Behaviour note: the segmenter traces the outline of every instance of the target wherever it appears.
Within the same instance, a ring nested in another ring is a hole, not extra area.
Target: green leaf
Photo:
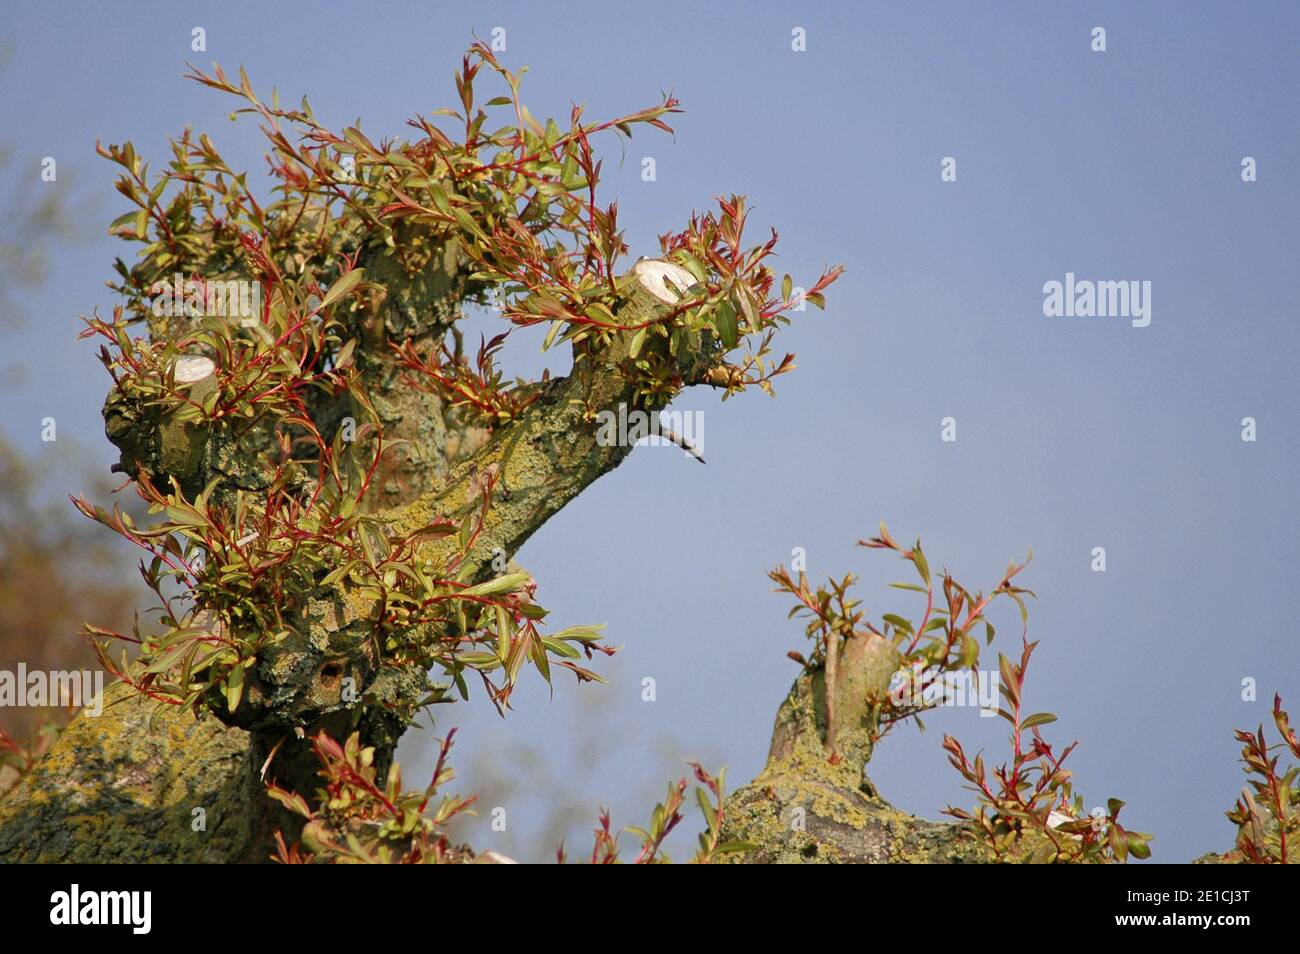
[[[457,655],[457,660],[464,665],[482,671],[490,671],[501,665],[501,660],[496,654],[485,652],[467,652]]]
[[[738,328],[735,309],[728,301],[723,301],[718,304],[716,312],[716,324],[720,340],[728,350],[735,348],[738,342]]]
[[[928,587],[931,582],[930,572],[927,561],[920,546],[919,540],[912,551],[912,560],[918,572]]]
[[[707,823],[709,829],[712,830],[716,828],[716,813],[708,795],[704,788],[696,786],[695,791],[698,806]]]
[[[1147,843],[1151,836],[1136,832],[1126,832],[1126,838],[1127,846],[1130,853],[1135,857],[1141,859],[1148,859],[1151,855],[1151,849]]]
[[[684,250],[678,253],[678,258],[679,264],[683,265],[692,275],[698,283],[703,283],[707,281],[707,271],[703,265],[695,256]]]
[[[462,521],[459,531],[458,538],[459,549],[463,554],[468,548],[470,539],[473,532],[473,519],[474,515],[472,512],[466,514]]]
[[[470,214],[464,209],[458,206],[452,209],[452,213],[463,229],[480,238],[486,238],[478,224]]]
[[[901,632],[912,633],[914,628],[910,621],[895,614],[884,614],[883,620],[891,624],[897,630]]]
[[[743,314],[746,320],[748,329],[752,331],[758,329],[759,325],[757,313],[748,291],[744,286],[737,286],[734,298],[739,303],[739,309]]]
[[[326,293],[321,302],[320,310],[324,310],[350,294],[361,282],[364,276],[364,268],[355,268],[345,274],[334,283]]]
[[[541,636],[540,638],[543,645],[551,652],[559,656],[566,658],[575,659],[580,657],[580,652],[566,642],[554,638],[549,636]]]
[[[337,354],[334,361],[334,367],[340,369],[345,368],[350,364],[357,341],[355,338],[347,341]]]
[[[641,351],[647,332],[647,327],[642,327],[636,331],[632,338],[629,348],[629,357],[635,359]]]
[[[552,322],[544,339],[541,350],[544,352],[549,349],[554,342],[556,337],[565,326],[563,321],[557,320]]]
[[[268,786],[267,794],[288,809],[305,818],[311,818],[311,811],[305,799],[296,793],[286,791],[275,786]]]
[[[979,659],[980,648],[977,640],[968,634],[962,635],[962,648],[959,660],[959,666],[964,669],[973,666]]]
[[[582,642],[592,642],[600,640],[604,635],[601,631],[605,628],[605,624],[598,625],[576,626],[566,628],[553,634],[552,638],[559,640],[570,640]]]
[[[330,572],[321,582],[321,588],[327,588],[332,587],[348,576],[355,565],[355,561],[350,561]]]
[[[1022,729],[1028,729],[1036,726],[1048,724],[1057,721],[1057,716],[1050,713],[1043,712],[1033,714],[1024,719],[1021,724]]]
[[[514,592],[531,578],[526,571],[503,575],[493,579],[461,591],[462,596],[488,596],[499,595]]]
[[[532,661],[539,671],[543,678],[549,685],[551,682],[551,673],[549,661],[547,656],[546,649],[541,640],[534,640],[529,647],[529,654]]]
[[[244,666],[242,662],[234,667],[229,674],[225,684],[225,694],[228,710],[233,713],[238,707],[242,697],[244,681]]]
[[[1027,623],[1027,608],[1023,599],[1016,593],[1012,592],[1011,594],[1012,598],[1016,603],[1019,608],[1022,624],[1022,625]]]
[[[504,606],[496,606],[496,624],[498,644],[498,657],[504,662],[508,656],[512,645],[512,624],[509,613]]]
[[[207,525],[207,521],[192,508],[177,506],[167,506],[166,511],[167,515],[173,522],[187,526],[199,527]]]
[[[716,847],[715,852],[721,854],[726,854],[751,851],[756,849],[756,845],[752,843],[737,841],[728,841],[720,844]]]
[[[927,589],[916,584],[899,582],[894,582],[889,584],[889,587],[923,593],[928,593]]]
[[[1018,699],[1017,673],[1015,666],[1005,655],[999,654],[999,666],[1002,683],[1001,689],[1014,704]]]

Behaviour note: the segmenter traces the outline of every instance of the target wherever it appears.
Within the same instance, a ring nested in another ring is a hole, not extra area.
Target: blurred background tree
[[[25,456],[4,434],[6,422],[0,420],[0,670],[15,671],[20,661],[30,670],[80,670],[99,667],[80,632],[85,618],[103,617],[126,625],[143,592],[131,583],[130,563],[123,564],[124,547],[99,533],[69,506],[66,495],[77,490],[106,496],[111,482],[89,474],[77,449],[66,442],[48,444],[49,452],[38,457]],[[71,184],[59,189],[38,189],[41,156],[20,152],[0,141],[0,216],[7,225],[0,237],[0,336],[7,336],[30,315],[27,296],[47,281],[53,248],[84,239],[92,205]],[[0,707],[0,731],[21,748],[42,748],[41,726],[61,726],[68,714],[57,707]],[[23,382],[32,356],[5,347],[0,365],[0,389]],[[14,766],[0,761],[0,793],[13,784]],[[12,47],[0,45],[0,73],[7,67]],[[10,752],[9,762],[21,761]]]
[[[68,468],[53,467],[49,458],[36,463],[26,460],[0,436],[0,670],[14,671],[21,661],[30,670],[80,670],[98,668],[81,632],[84,619],[100,616],[128,624],[141,593],[124,573],[122,548],[69,507],[63,495],[67,488],[53,486],[56,480],[76,468],[75,460],[67,460]],[[0,728],[18,740],[30,736],[51,710],[27,707],[0,708]],[[107,492],[107,481],[99,479],[97,491]],[[71,452],[58,452],[58,458],[72,458]]]

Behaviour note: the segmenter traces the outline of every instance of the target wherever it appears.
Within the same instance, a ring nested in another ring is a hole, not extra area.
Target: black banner
[[[737,871],[715,887],[724,892],[761,890],[768,901],[753,926],[766,931],[767,915],[787,897],[791,917],[807,915],[807,889],[824,876],[831,891],[858,894],[864,914],[886,904],[900,931],[916,931],[918,947],[959,932],[1001,927],[1021,933],[1051,928],[1081,939],[1112,932],[1185,939],[1193,933],[1227,943],[1234,933],[1262,928],[1276,932],[1296,925],[1295,885],[1282,869],[1245,866],[1140,865],[1099,867],[961,866],[881,866],[855,872],[769,871],[761,887],[735,881]],[[439,905],[412,904],[416,891],[432,900],[440,889],[438,872],[376,867],[334,870],[269,865],[232,867],[61,866],[9,868],[5,922],[10,932],[44,931],[110,938],[117,943],[187,940],[215,918],[246,941],[263,931],[290,932],[296,942],[363,938],[386,924],[431,914]],[[643,923],[646,907],[637,892],[640,881],[623,882],[621,871],[576,873],[574,887],[596,892],[601,902],[582,915],[612,925]],[[442,870],[458,891],[501,890],[501,871],[480,884],[470,865]],[[674,921],[674,907],[694,922],[701,910],[684,890],[676,902],[655,902],[661,917]],[[747,925],[733,914],[724,930],[744,933]],[[837,932],[845,927],[839,908],[824,915],[835,920]],[[552,898],[555,882],[548,880],[544,897]],[[515,890],[530,891],[528,874]],[[682,888],[699,888],[690,880]]]

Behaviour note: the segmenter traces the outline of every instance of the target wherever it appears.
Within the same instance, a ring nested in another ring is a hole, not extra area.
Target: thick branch
[[[627,368],[630,335],[614,334],[577,354],[571,375],[549,382],[539,397],[513,422],[499,428],[482,447],[452,469],[444,485],[423,494],[411,504],[380,512],[395,536],[402,537],[439,522],[482,521],[469,552],[459,556],[456,536],[444,536],[423,544],[414,558],[437,572],[453,563],[461,578],[473,583],[490,578],[544,522],[601,476],[618,465],[631,451],[630,440],[603,440],[597,413],[634,405],[648,412],[658,407],[640,401]],[[267,752],[291,733],[312,734],[321,727],[340,737],[351,727],[360,727],[365,742],[376,747],[380,761],[387,760],[405,728],[402,713],[413,711],[430,690],[423,670],[394,666],[384,657],[376,635],[381,609],[373,593],[345,580],[310,599],[290,633],[264,646],[248,676],[238,710],[225,712],[223,696],[214,692],[208,702],[221,720],[253,732]],[[643,320],[654,302],[672,303],[679,293],[662,282],[670,263],[639,263],[629,280],[632,290],[618,316]],[[645,347],[667,349],[667,340],[659,338]],[[690,275],[676,270],[677,281],[684,287]],[[356,704],[363,694],[380,701]]]
[[[849,638],[840,653],[832,685],[832,706],[827,705],[827,673],[821,669],[800,675],[777,713],[767,764],[754,781],[731,794],[725,805],[724,838],[753,844],[756,849],[736,859],[752,863],[818,863],[979,862],[989,860],[981,847],[963,836],[959,825],[926,821],[894,808],[879,795],[865,772],[879,725],[879,703],[901,661],[896,649],[876,635],[860,634]],[[833,737],[834,755],[827,744]]]

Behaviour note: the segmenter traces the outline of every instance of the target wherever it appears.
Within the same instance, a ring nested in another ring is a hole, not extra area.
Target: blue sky
[[[685,103],[675,138],[638,133],[623,153],[608,140],[606,197],[618,199],[634,258],[722,192],[749,195],[756,229],[780,226],[783,270],[812,279],[825,262],[847,265],[824,314],[811,309],[781,336],[800,368],[778,383],[776,400],[687,392],[675,406],[705,412],[705,468],[669,448],[643,447],[542,529],[520,553],[556,623],[604,622],[620,651],[604,687],[528,686],[504,721],[481,699],[440,713],[439,733],[456,724],[465,785],[504,776],[512,789],[486,787],[482,805],[506,807],[509,831],[492,833],[486,811],[463,832],[475,845],[546,858],[543,829],[556,800],[579,810],[569,841],[578,848],[602,804],[622,823],[639,822],[688,758],[729,765],[733,785],[761,768],[772,718],[797,669],[784,655],[804,640],[763,574],[803,546],[811,578],[854,571],[872,615],[917,610],[887,584],[902,572],[887,557],[853,547],[883,520],[972,587],[989,587],[1032,546],[1030,637],[1042,640],[1030,674],[1030,707],[1058,713],[1049,738],[1082,740],[1072,764],[1089,805],[1122,796],[1130,825],[1156,834],[1155,860],[1180,861],[1232,844],[1225,811],[1243,783],[1231,730],[1264,722],[1274,691],[1300,711],[1296,634],[1287,612],[1297,561],[1297,215],[1300,211],[1297,10],[1293,4],[806,4],[760,1],[740,3],[583,4],[25,4],[8,11],[2,34],[13,54],[1,79],[6,144],[30,162],[31,188],[66,188],[98,203],[81,242],[56,249],[50,282],[27,298],[23,327],[0,326],[0,366],[27,364],[26,382],[6,385],[0,433],[34,456],[44,416],[97,467],[114,460],[98,415],[107,380],[78,333],[77,315],[112,309],[104,282],[123,247],[103,230],[124,208],[93,142],[130,140],[158,165],[185,124],[209,132],[236,166],[262,170],[255,125],[228,123],[229,100],[179,78],[187,62],[248,68],[257,89],[309,96],[321,119],[338,127],[359,117],[371,137],[401,134],[405,117],[453,102],[452,73],[467,42],[505,27],[507,65],[531,67],[523,90],[535,115],[566,114],[572,100],[598,118],[650,105],[669,89]],[[871,774],[893,803],[926,816],[970,801],[939,747],[945,731],[994,760],[1006,749],[1000,722],[954,708],[888,738]],[[1044,316],[1043,285],[1070,272],[1080,279],[1151,281],[1152,323]],[[426,734],[403,743],[408,779],[418,781],[432,765]],[[997,618],[1004,650],[1016,648],[1015,611]],[[38,182],[41,156],[58,158],[58,184]],[[535,343],[520,341],[519,368],[536,367]],[[207,53],[190,51],[191,27],[207,29]],[[657,181],[641,181],[641,157],[656,158]],[[940,181],[942,158],[956,158],[957,181]],[[1242,182],[1241,160],[1256,158],[1258,181]],[[942,418],[956,419],[957,441],[940,441]],[[1095,546],[1107,548],[1107,572],[1090,569]],[[1241,700],[1244,678],[1258,680],[1258,702]],[[791,51],[792,28],[805,28],[807,52]],[[1089,48],[1095,26],[1107,29],[1105,53]],[[1257,419],[1258,440],[1240,439],[1245,416]],[[656,679],[657,701],[642,702],[643,678]]]

